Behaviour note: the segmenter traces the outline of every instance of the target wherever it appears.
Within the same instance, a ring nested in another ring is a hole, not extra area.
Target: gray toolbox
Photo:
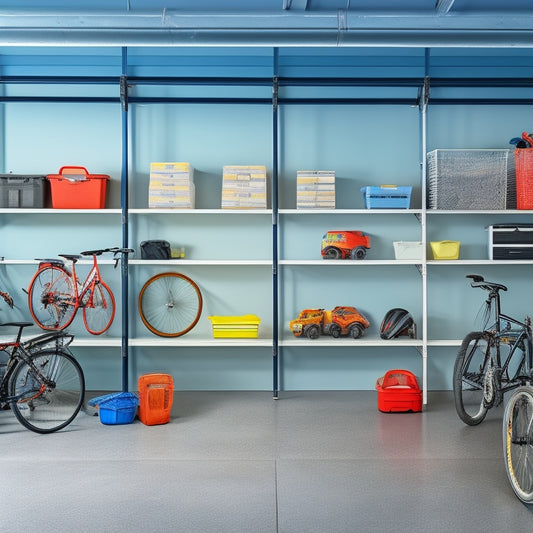
[[[495,224],[488,227],[489,240],[488,247],[489,259],[494,260],[533,260],[533,224]]]
[[[44,175],[28,175],[6,174],[0,174],[0,208],[41,208],[45,207],[47,198],[48,183]]]

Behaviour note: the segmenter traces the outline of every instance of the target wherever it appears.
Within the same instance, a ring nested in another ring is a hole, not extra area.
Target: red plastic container
[[[85,167],[73,166],[65,166],[60,169],[58,174],[47,175],[51,189],[52,207],[56,209],[101,209],[105,208],[107,181],[111,178],[107,175],[89,174]]]
[[[140,376],[138,380],[139,398],[139,404],[137,416],[144,425],[155,425],[168,423],[170,419],[170,415],[173,399],[173,392],[174,388],[172,375],[155,373]]]
[[[415,375],[406,370],[390,370],[382,377],[377,380],[376,385],[376,389],[378,392],[378,410],[384,412],[418,412],[422,411],[422,392],[419,387]]]
[[[533,149],[529,148],[523,149],[515,149],[516,190],[517,204],[517,209],[522,210],[526,210],[533,209]]]

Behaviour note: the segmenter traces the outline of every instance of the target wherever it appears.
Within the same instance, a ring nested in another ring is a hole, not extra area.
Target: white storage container
[[[394,241],[394,246],[395,258],[399,260],[423,260],[424,255],[423,244],[421,241]]]

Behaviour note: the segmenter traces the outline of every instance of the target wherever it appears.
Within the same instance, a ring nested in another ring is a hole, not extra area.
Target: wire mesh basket
[[[515,168],[511,150],[503,149],[482,149],[474,150],[452,149],[438,149],[427,154],[428,197],[429,209],[472,210],[502,210],[515,207],[516,201]]]

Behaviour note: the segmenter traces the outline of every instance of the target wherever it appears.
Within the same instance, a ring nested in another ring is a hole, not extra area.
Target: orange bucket
[[[138,380],[139,398],[139,404],[137,416],[144,425],[155,425],[168,423],[170,419],[170,415],[173,399],[173,392],[174,388],[172,375],[155,373],[140,376]]]

